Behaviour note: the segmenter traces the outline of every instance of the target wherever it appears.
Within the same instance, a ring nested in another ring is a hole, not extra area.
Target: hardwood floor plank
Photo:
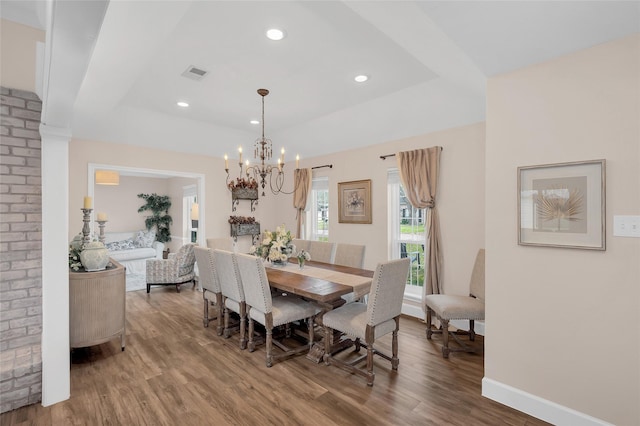
[[[424,322],[404,317],[400,320],[399,345],[399,370],[393,372],[389,362],[375,357],[375,385],[369,388],[364,379],[333,366],[314,363],[301,356],[277,362],[270,368],[266,368],[264,346],[258,346],[255,352],[239,350],[236,334],[229,339],[217,336],[214,322],[207,328],[202,326],[202,294],[186,286],[178,294],[172,287],[154,287],[149,295],[145,290],[127,293],[127,331],[126,350],[121,352],[119,339],[96,346],[74,350],[72,354],[70,399],[48,407],[35,404],[0,415],[1,425],[254,425],[258,424],[291,425],[515,425],[538,426],[546,423],[482,397],[483,355],[453,353],[448,360],[442,359],[438,335],[431,341],[426,339]],[[391,335],[377,341],[376,348],[390,354]],[[349,348],[340,357],[353,356]],[[483,344],[480,335],[477,344]]]

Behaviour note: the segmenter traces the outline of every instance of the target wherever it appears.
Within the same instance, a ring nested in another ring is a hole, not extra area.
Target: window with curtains
[[[328,177],[318,177],[312,179],[312,190],[310,196],[310,208],[307,214],[307,218],[306,222],[307,226],[309,240],[328,241],[329,233],[329,192]]]
[[[421,296],[424,283],[425,263],[425,210],[412,207],[405,195],[404,189],[397,169],[389,169],[388,174],[388,203],[389,255],[389,259],[397,259],[407,257],[411,260],[410,269],[405,294]]]

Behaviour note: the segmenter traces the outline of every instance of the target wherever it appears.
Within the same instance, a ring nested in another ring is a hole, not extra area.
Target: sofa
[[[105,244],[109,252],[110,257],[123,265],[126,269],[126,274],[135,274],[146,275],[146,259],[162,259],[163,256],[164,244],[155,240],[155,231],[139,230],[141,231],[123,232],[109,232],[105,233]]]

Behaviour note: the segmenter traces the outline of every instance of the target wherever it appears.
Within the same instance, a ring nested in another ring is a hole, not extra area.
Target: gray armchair
[[[179,252],[170,254],[169,259],[148,259],[146,263],[146,271],[147,293],[150,293],[150,287],[153,285],[175,285],[179,294],[181,285],[192,281],[195,287],[195,280],[194,267],[195,263],[194,244],[186,244],[180,248]]]

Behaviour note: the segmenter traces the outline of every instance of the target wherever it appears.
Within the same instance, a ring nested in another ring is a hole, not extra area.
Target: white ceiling
[[[285,145],[291,157],[296,153],[306,158],[485,120],[485,83],[488,76],[507,72],[640,31],[640,1],[439,1],[110,1],[90,56],[90,60],[73,109],[72,131],[75,138],[124,143],[217,156],[234,153],[239,144],[249,151],[261,128],[248,122],[260,118],[261,101],[256,89],[265,87],[272,92],[265,98],[265,133],[274,143],[274,151]],[[36,5],[31,15],[42,16],[42,2],[2,0],[1,16],[34,26],[38,19],[21,17],[29,4]],[[180,76],[191,65],[210,71],[202,81],[196,81]],[[287,37],[278,43],[265,38],[264,32],[272,26],[286,30]],[[371,79],[362,85],[353,81],[354,75],[367,73]],[[67,48],[74,49],[73,37],[83,37],[70,31]],[[176,106],[177,100],[186,100],[191,106],[186,110]],[[79,14],[88,13],[78,6],[66,6]]]

